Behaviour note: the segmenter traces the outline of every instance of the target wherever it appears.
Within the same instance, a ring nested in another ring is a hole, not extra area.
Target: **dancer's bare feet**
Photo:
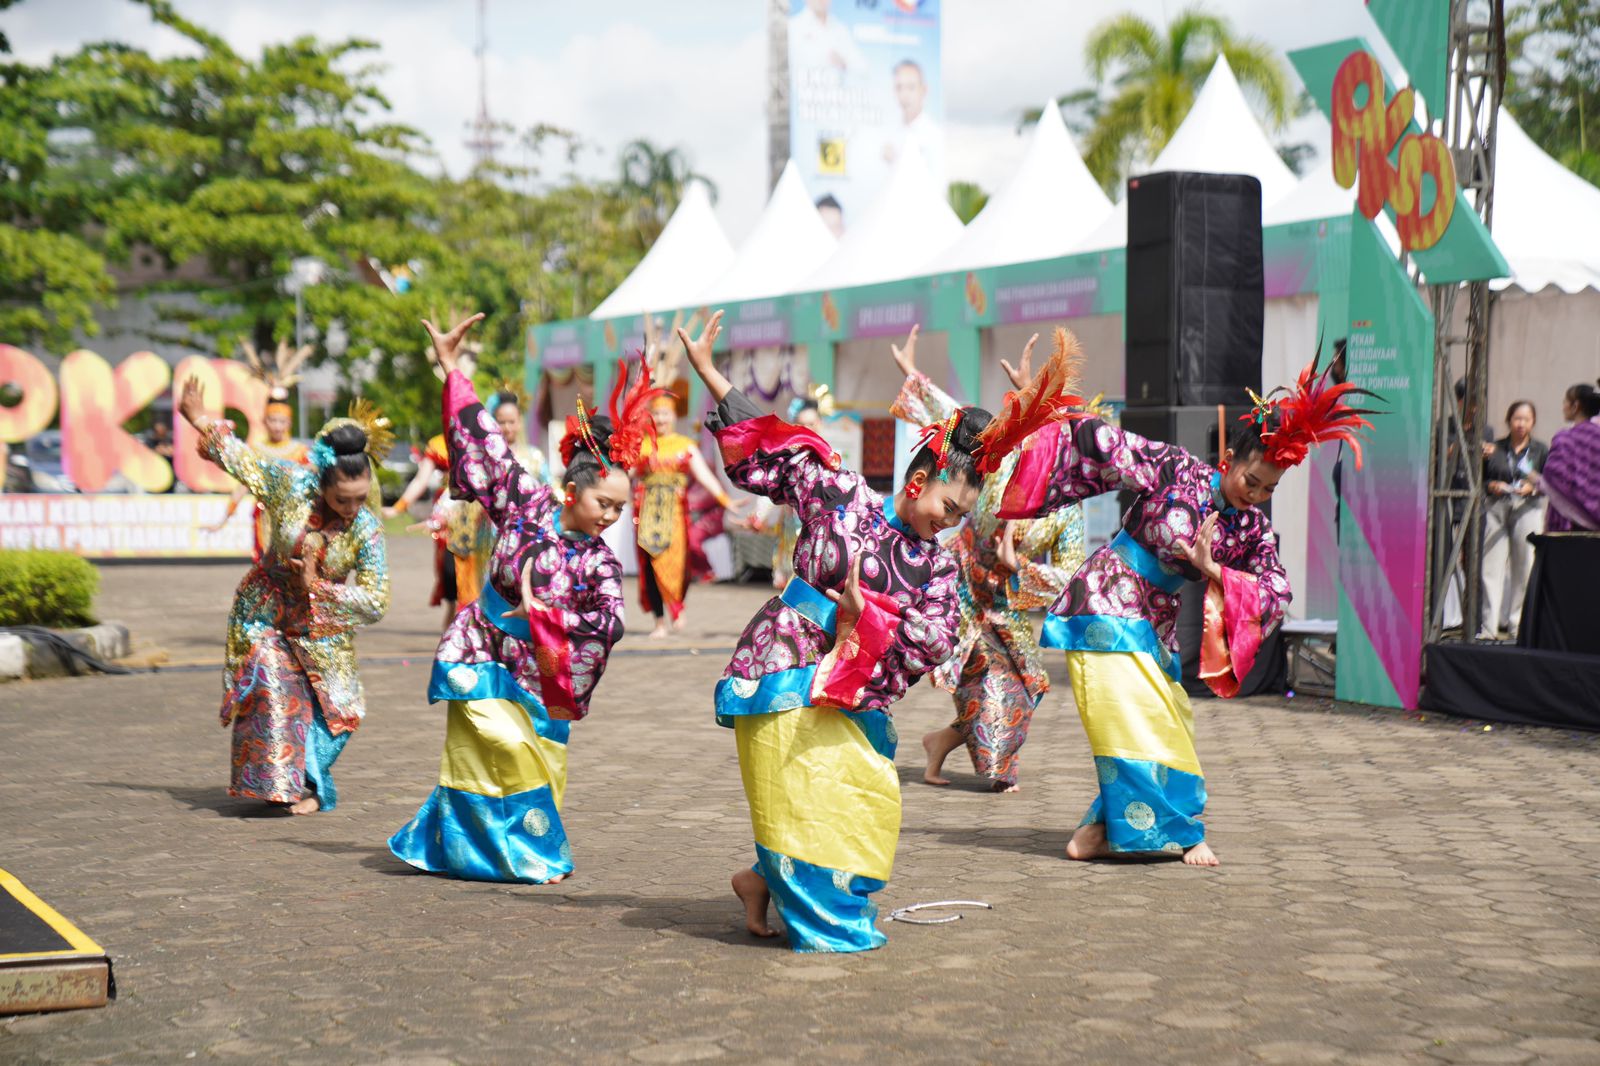
[[[947,756],[963,742],[960,732],[952,727],[947,727],[926,734],[922,740],[927,760],[924,776],[925,783],[938,786],[947,786],[950,780],[942,776],[942,766]]]
[[[991,791],[997,793],[1014,793],[1020,791],[1020,783],[1016,782],[1008,782],[1001,780],[996,780],[991,785]]]
[[[767,914],[770,901],[770,892],[764,879],[752,869],[744,869],[732,876],[731,883],[734,891],[745,907],[747,928],[750,933],[759,937],[771,937],[777,934],[767,922]]]
[[[682,615],[672,620],[671,627],[672,632],[677,633],[682,632],[686,626],[686,617]]]
[[[649,636],[652,639],[664,639],[668,634],[667,623],[665,619],[658,619]]]
[[[1078,861],[1089,861],[1111,857],[1112,853],[1106,838],[1104,823],[1092,823],[1079,826],[1068,843],[1065,854],[1070,859]]]
[[[289,807],[290,813],[294,815],[307,815],[318,812],[320,808],[320,800],[313,794],[304,797]]]
[[[563,873],[550,878],[542,883],[545,884],[557,884],[567,879],[571,875],[568,873]]]
[[[1203,841],[1185,850],[1183,860],[1184,864],[1207,867],[1215,867],[1220,865],[1220,861],[1206,843]]]

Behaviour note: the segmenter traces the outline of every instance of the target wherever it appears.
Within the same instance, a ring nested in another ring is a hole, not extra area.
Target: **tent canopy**
[[[920,274],[933,256],[949,246],[961,235],[963,228],[916,146],[910,142],[900,154],[889,178],[859,220],[845,220],[848,227],[834,254],[799,287],[798,291],[834,289],[896,280]]]
[[[1532,293],[1553,284],[1568,294],[1600,286],[1600,189],[1571,172],[1538,147],[1503,106],[1498,114],[1492,235],[1512,268],[1512,280],[1495,283],[1498,289],[1513,284]]]
[[[839,245],[808,195],[796,163],[788,161],[759,220],[725,271],[700,294],[697,302],[709,305],[764,298],[788,293],[824,263]]]
[[[715,216],[707,188],[700,182],[691,182],[686,189],[680,204],[649,251],[624,281],[593,311],[591,318],[614,318],[690,306],[704,287],[721,275],[734,258],[734,251]]]
[[[958,271],[1065,256],[1113,210],[1110,202],[1086,168],[1066,128],[1054,100],[1046,102],[1018,170],[967,227],[959,239],[922,269],[932,272]]]
[[[1252,175],[1261,183],[1263,212],[1294,190],[1297,179],[1277,153],[1248,104],[1225,57],[1219,56],[1183,123],[1149,166],[1135,168],[1133,175],[1166,172],[1196,172]],[[1126,244],[1127,206],[1124,198],[1098,227],[1079,243],[1077,250],[1088,251],[1119,247]]]

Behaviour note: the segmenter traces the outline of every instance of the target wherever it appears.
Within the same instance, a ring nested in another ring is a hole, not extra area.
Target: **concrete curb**
[[[16,634],[0,634],[0,682],[15,680],[69,676],[71,672],[53,649],[41,642],[34,642],[25,636]],[[112,661],[127,656],[132,648],[128,627],[115,621],[78,629],[53,631],[75,646],[104,661]]]

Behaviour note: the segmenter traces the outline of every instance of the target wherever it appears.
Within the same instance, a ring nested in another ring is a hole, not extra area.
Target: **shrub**
[[[99,586],[99,574],[93,565],[76,555],[65,552],[38,550],[0,550],[0,626],[35,625],[50,627],[74,627],[94,624],[93,602]]]

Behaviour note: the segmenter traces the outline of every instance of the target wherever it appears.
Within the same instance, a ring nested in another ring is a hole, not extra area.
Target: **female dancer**
[[[1586,383],[1570,387],[1565,397],[1564,415],[1573,425],[1554,434],[1543,470],[1534,483],[1549,499],[1545,527],[1547,532],[1600,531],[1600,391]]]
[[[732,877],[752,934],[771,937],[766,910],[774,899],[796,951],[862,951],[884,944],[870,896],[888,882],[899,829],[900,797],[893,757],[896,738],[887,710],[915,681],[951,656],[959,620],[955,562],[934,537],[959,523],[974,504],[989,450],[1012,439],[985,411],[967,408],[928,429],[928,442],[912,460],[904,493],[887,503],[854,472],[839,469],[838,457],[820,436],[760,412],[714,368],[711,355],[722,313],[716,312],[697,341],[680,332],[692,365],[719,404],[707,423],[716,434],[730,478],[743,488],[794,508],[801,521],[794,580],[756,614],[745,630],[715,697],[719,724],[733,727],[756,841],[757,865]]]
[[[456,365],[462,336],[484,316],[479,313],[441,334],[425,320],[446,378],[442,405],[451,454],[450,490],[482,507],[498,532],[481,594],[454,616],[438,647],[428,694],[431,702],[448,701],[447,731],[438,784],[414,818],[388,841],[393,854],[419,869],[475,880],[551,883],[563,880],[574,866],[559,814],[566,785],[566,755],[570,722],[586,716],[591,696],[624,625],[620,563],[599,535],[617,520],[629,497],[627,470],[650,427],[645,374],[618,410],[626,367],[612,398],[613,421],[587,418],[581,405],[561,445],[567,477],[563,511],[551,487],[524,468]]]
[[[1274,390],[1236,429],[1217,469],[1177,446],[1150,441],[1091,416],[1046,428],[1026,446],[1002,497],[1001,518],[1033,517],[1107,491],[1128,490],[1137,496],[1116,539],[1088,557],[1046,619],[1042,644],[1065,649],[1076,701],[1094,756],[1101,790],[1066,848],[1068,858],[1083,860],[1152,852],[1181,852],[1186,864],[1214,867],[1219,862],[1204,839],[1205,780],[1194,748],[1192,711],[1180,682],[1174,628],[1184,581],[1208,578],[1200,674],[1219,696],[1232,696],[1253,664],[1262,636],[1279,622],[1291,596],[1270,523],[1258,507],[1270,498],[1285,470],[1302,462],[1313,444],[1346,440],[1361,463],[1356,430],[1369,424],[1343,401],[1356,387],[1332,382],[1315,360],[1302,371],[1295,390]]]
[[[360,399],[351,408],[350,417],[331,420],[319,431],[311,448],[312,469],[264,457],[235,437],[230,423],[206,416],[202,386],[192,377],[185,383],[178,410],[200,435],[199,452],[236,478],[270,514],[272,531],[264,552],[240,583],[229,620],[221,720],[233,726],[231,795],[287,805],[294,815],[334,809],[337,799],[331,767],[366,712],[352,641],[355,628],[380,621],[388,607],[389,585],[384,536],[370,493],[377,483],[371,469],[392,441],[387,420]]]
[[[732,502],[705,462],[693,440],[675,431],[676,398],[665,390],[658,390],[650,409],[655,425],[655,437],[645,441],[633,470],[635,481],[634,503],[639,557],[639,582],[641,605],[657,619],[650,637],[661,638],[668,634],[668,616],[675,632],[684,627],[684,601],[688,582],[689,524],[687,490],[691,477],[707,490],[725,511],[732,509]]]
[[[952,724],[923,736],[927,762],[923,781],[940,787],[949,783],[941,774],[943,761],[956,747],[965,744],[976,773],[989,779],[993,792],[1017,792],[1020,755],[1034,712],[1050,685],[1027,611],[1052,605],[1086,555],[1082,508],[1075,504],[1033,521],[1002,522],[994,515],[1016,459],[1013,454],[983,484],[976,507],[958,535],[944,545],[957,558],[962,627],[954,656],[932,673],[935,684],[953,694],[957,716]],[[891,347],[897,364],[906,377],[891,413],[918,426],[948,418],[959,406],[915,367],[916,327],[901,347]],[[1036,333],[1026,344],[1018,368],[1001,361],[1016,389],[1027,387]],[[1056,332],[1057,359],[1076,360],[1078,344],[1064,329]]]

